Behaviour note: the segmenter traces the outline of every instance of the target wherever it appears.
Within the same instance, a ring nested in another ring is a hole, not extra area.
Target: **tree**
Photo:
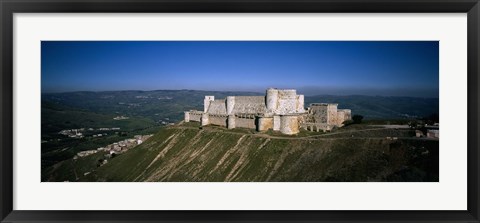
[[[358,124],[360,124],[362,122],[363,116],[361,115],[355,115],[352,117],[353,123]]]
[[[413,120],[408,123],[410,124],[408,124],[411,129],[416,129],[418,125],[418,122],[415,120]]]
[[[422,118],[423,122],[424,120],[426,124],[430,125],[434,125],[435,123],[439,123],[439,115],[437,113],[433,113],[426,117]]]

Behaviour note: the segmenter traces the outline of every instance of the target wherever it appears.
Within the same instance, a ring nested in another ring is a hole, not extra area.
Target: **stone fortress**
[[[345,120],[351,120],[351,109],[337,109],[337,104],[317,103],[313,103],[305,111],[304,102],[304,95],[297,95],[296,89],[278,89],[270,88],[266,90],[266,96],[229,96],[225,99],[215,99],[214,96],[204,96],[204,111],[191,110],[185,112],[185,122],[195,121],[200,122],[202,126],[209,125],[215,125],[227,127],[229,129],[240,127],[254,129],[258,131],[266,131],[270,129],[286,134],[291,135],[299,133],[301,128],[311,131],[329,131],[336,127],[342,127]]]

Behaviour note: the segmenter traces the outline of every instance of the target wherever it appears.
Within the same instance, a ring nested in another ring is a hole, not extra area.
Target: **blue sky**
[[[95,91],[124,90],[150,90],[173,89],[256,91],[263,92],[267,87],[288,88],[296,88],[301,93],[309,95],[321,94],[344,95],[360,94],[365,95],[432,97],[438,97],[439,71],[439,54],[437,41],[42,41],[42,69],[42,92]]]

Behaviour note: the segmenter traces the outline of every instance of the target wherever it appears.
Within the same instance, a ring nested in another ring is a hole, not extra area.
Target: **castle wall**
[[[315,123],[325,123],[329,125],[336,125],[338,124],[337,111],[337,104],[312,104],[312,105],[309,110],[309,114]]]
[[[352,119],[351,110],[349,109],[341,109],[344,113],[344,120],[350,120]]]
[[[340,110],[338,110],[337,113],[337,126],[341,127],[344,125],[342,124],[345,120],[345,112]]]
[[[232,129],[236,127],[236,117],[233,115],[229,115],[227,119],[227,125],[228,129]]]
[[[202,113],[198,111],[190,111],[189,114],[189,121],[192,121],[201,122]]]
[[[314,131],[318,132],[322,131],[324,132],[332,130],[334,126],[333,125],[329,125],[325,123],[303,123],[299,126],[304,129],[308,131]]]
[[[226,108],[225,99],[223,99],[217,100],[210,101],[210,105],[207,111],[209,114],[222,115],[226,115],[227,113]]]
[[[328,119],[328,109],[326,104],[324,105],[313,105],[310,107],[309,114],[312,118],[312,121],[316,123],[327,123]]]
[[[225,116],[221,116],[209,115],[209,124],[214,125],[226,127],[227,125],[227,117]]]
[[[338,125],[337,104],[329,104],[328,107],[328,111],[327,109],[328,115],[328,119],[327,124],[332,125]]]
[[[257,130],[258,131],[266,131],[273,128],[273,117],[260,117],[259,119],[258,117]]]
[[[235,114],[247,114],[264,113],[266,112],[265,97],[263,96],[235,96],[235,100],[234,107],[232,113]]]
[[[342,127],[344,121],[351,120],[351,110],[349,109],[338,109],[337,112],[337,125],[340,127]]]
[[[204,126],[209,124],[209,115],[207,113],[203,113],[201,117],[201,125]]]
[[[189,122],[190,120],[190,112],[186,111],[184,113],[184,120],[185,122]]]
[[[277,116],[273,116],[273,130],[276,131],[280,131],[280,124],[281,126],[280,122],[281,124],[280,116],[276,115]]]
[[[296,110],[300,113],[301,113],[305,112],[304,101],[304,95],[297,95],[296,106]]]
[[[244,118],[236,117],[235,119],[235,123],[236,127],[248,128],[252,129],[256,129],[255,120],[255,118]]]

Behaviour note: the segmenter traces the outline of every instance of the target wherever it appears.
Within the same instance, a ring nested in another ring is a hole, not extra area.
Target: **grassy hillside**
[[[254,181],[409,181],[438,181],[438,141],[428,140],[420,140],[410,137],[404,137],[397,140],[389,140],[384,137],[340,137],[278,138],[262,135],[215,131],[211,129],[201,129],[173,127],[161,131],[141,145],[113,159],[105,165],[93,171],[89,175],[80,177],[80,181],[171,181],[175,182],[192,181],[214,182],[233,181],[247,182]]]

